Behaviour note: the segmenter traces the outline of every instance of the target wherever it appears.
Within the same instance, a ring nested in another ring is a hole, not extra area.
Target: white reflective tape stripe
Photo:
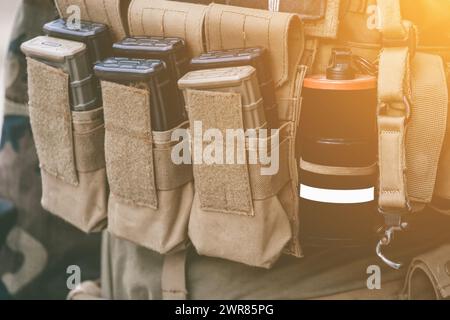
[[[352,204],[365,203],[370,202],[375,200],[375,188],[373,187],[365,189],[347,190],[324,189],[312,187],[301,184],[300,187],[300,197],[304,199],[319,202],[325,203],[344,204]]]

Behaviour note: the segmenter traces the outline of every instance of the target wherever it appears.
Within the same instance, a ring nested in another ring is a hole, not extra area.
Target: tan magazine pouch
[[[120,40],[126,36],[128,29],[126,15],[131,0],[55,0],[59,13],[62,18],[67,18],[74,13],[69,6],[79,6],[81,16],[81,20],[105,24],[111,28],[113,39],[116,41]]]
[[[223,143],[223,162],[210,161],[205,155],[214,147],[199,136],[194,127],[201,121],[203,131],[212,129],[220,132],[226,142],[227,129],[243,130],[242,107],[240,94],[207,91],[187,90],[187,97],[192,133],[192,145],[194,164],[194,172],[196,191],[189,224],[189,236],[199,254],[226,259],[254,266],[270,268],[281,254],[292,235],[287,212],[282,202],[286,200],[295,201],[291,196],[289,171],[286,165],[289,152],[289,138],[280,139],[281,145],[270,151],[279,153],[279,171],[273,175],[261,175],[262,166],[253,161],[250,165],[250,150],[260,151],[259,142],[265,147],[270,144],[270,139],[256,138],[252,141],[248,140],[239,147],[239,140],[234,143],[234,157],[229,158],[230,143]],[[198,154],[199,147],[203,149],[203,154]],[[231,162],[224,161],[231,158]],[[200,162],[198,156],[202,157]]]
[[[159,0],[133,0],[130,6],[129,16],[130,35],[135,36],[149,35],[153,36],[180,37],[186,41],[189,51],[192,57],[196,56],[204,51],[203,42],[203,25],[207,6],[194,4],[171,1]]]
[[[301,256],[301,251],[298,239],[298,200],[297,193],[298,179],[297,166],[295,158],[295,140],[300,111],[300,92],[305,71],[299,67],[300,61],[304,48],[304,33],[302,21],[297,15],[288,13],[272,12],[264,10],[252,9],[222,5],[211,4],[208,9],[205,25],[207,50],[219,50],[257,46],[268,48],[272,73],[276,87],[276,96],[279,109],[279,118],[285,126],[289,154],[286,161],[279,166],[287,169],[291,180],[290,187],[286,187],[285,194],[288,194],[284,207],[292,227],[292,240],[285,249],[287,253],[297,256]]]
[[[106,178],[104,154],[104,133],[103,108],[85,112],[71,112],[69,101],[69,76],[62,71],[32,59],[28,58],[28,66],[30,106],[30,118],[41,169],[43,187],[42,204],[45,209],[67,221],[85,232],[98,231],[104,228],[106,224],[106,217],[108,190]]]
[[[103,81],[102,87],[105,110],[105,125],[106,129],[105,144],[105,149],[108,179],[111,191],[108,209],[108,230],[114,235],[129,240],[149,249],[162,253],[170,252],[185,244],[187,240],[187,225],[193,197],[192,168],[188,165],[174,165],[171,156],[173,148],[178,142],[171,142],[172,131],[166,132],[152,132],[150,114],[150,93],[146,90],[139,89]]]

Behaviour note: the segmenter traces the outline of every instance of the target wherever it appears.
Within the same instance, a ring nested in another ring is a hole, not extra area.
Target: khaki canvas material
[[[285,255],[281,257],[273,268],[269,269],[256,268],[230,261],[198,255],[192,247],[188,248],[185,271],[172,273],[186,275],[186,288],[178,276],[175,284],[163,286],[161,279],[165,256],[105,233],[102,251],[102,296],[107,299],[163,299],[163,289],[169,287],[178,290],[187,288],[189,291],[188,298],[193,300],[216,299],[332,299],[397,299],[401,293],[407,269],[394,270],[382,264],[373,252],[373,245],[357,248],[321,248],[305,248],[305,258],[301,259]],[[388,255],[404,262],[408,265],[413,258],[432,250],[448,242],[449,234],[447,219],[434,224],[432,228],[421,228],[420,232],[410,235],[399,233]],[[374,264],[381,268],[381,290],[367,290],[368,275],[366,269]]]
[[[411,116],[406,137],[406,149],[407,181],[408,195],[412,201],[422,203],[429,203],[433,197],[441,152],[447,128],[448,106],[449,101],[448,97],[446,77],[443,61],[441,57],[434,55],[421,53],[417,53],[414,58],[411,66],[412,88],[412,105]]]
[[[380,176],[379,183],[380,187],[379,194],[379,203],[382,208],[406,208],[407,204],[407,190],[404,182],[405,178],[404,176],[406,168],[406,158],[404,150],[405,140],[405,117],[398,117],[378,116],[379,147],[379,166]]]
[[[204,51],[203,40],[203,25],[207,6],[172,1],[156,0],[133,0],[130,6],[128,20],[129,18],[130,34],[133,36],[149,35],[154,36],[179,37],[185,40],[190,53],[192,57],[197,56]]]
[[[171,158],[171,152],[176,143],[170,141],[172,132],[152,132],[151,128],[150,107],[149,99],[150,95],[148,91],[103,81],[102,86],[105,115],[106,136],[105,141],[105,148],[108,180],[111,187],[108,210],[108,229],[111,233],[134,242],[142,246],[162,253],[166,253],[183,246],[187,241],[187,225],[193,197],[192,167],[188,165],[174,165]]]
[[[41,169],[43,190],[41,203],[44,208],[85,232],[101,231],[106,226],[106,217],[108,190],[106,175],[104,155],[104,136],[103,113],[102,108],[87,112],[70,112],[68,85],[68,75],[58,69],[46,65],[32,59],[28,59],[29,88],[30,100],[30,117]]]
[[[382,183],[397,179],[396,186],[386,185],[381,191],[386,199],[386,205],[405,206],[407,197],[417,209],[423,208],[423,203],[429,203],[432,195],[436,177],[436,162],[444,163],[445,154],[440,155],[443,145],[442,138],[447,126],[444,122],[447,116],[445,85],[444,72],[441,59],[437,56],[445,51],[443,47],[429,46],[423,37],[422,29],[419,29],[419,46],[415,49],[418,53],[409,57],[408,44],[404,42],[403,47],[384,48],[380,55],[382,37],[393,39],[407,36],[407,31],[412,25],[402,21],[402,15],[408,5],[406,2],[390,1],[380,1],[380,13],[386,16],[381,26],[382,34],[376,27],[376,0],[344,0],[342,3],[340,32],[338,40],[330,43],[321,42],[318,50],[313,68],[315,73],[325,73],[332,47],[343,46],[351,48],[352,52],[374,62],[379,60],[380,70],[379,90],[381,99],[390,107],[390,116],[405,116],[404,137],[400,137],[400,146],[403,145],[404,151],[392,152],[394,146],[384,148],[383,154],[392,158],[380,161],[384,178],[380,178]],[[407,119],[403,96],[409,97],[411,105],[411,118]],[[393,137],[388,130],[384,130],[382,138]],[[438,173],[436,187],[443,184],[444,179],[440,179]],[[394,153],[403,158],[391,161]],[[425,59],[429,59],[430,68],[425,67]],[[400,173],[403,169],[405,173],[403,181]],[[399,147],[397,139],[390,140]],[[399,113],[396,109],[395,104],[401,109]],[[386,59],[387,54],[392,57]],[[439,169],[441,173],[445,169]]]
[[[304,49],[304,29],[299,16],[289,13],[284,13],[214,4],[211,4],[208,8],[205,24],[206,50],[223,50],[241,47],[263,46],[268,49],[273,78],[275,83],[279,118],[282,123],[287,123],[286,129],[289,147],[289,154],[286,162],[292,184],[284,190],[285,203],[291,201],[286,208],[291,227],[292,240],[286,248],[287,253],[297,256],[302,256],[300,245],[298,241],[298,207],[299,199],[297,195],[298,177],[297,161],[295,157],[295,138],[299,120],[301,100],[301,87],[307,69],[299,67]]]
[[[102,92],[105,109],[105,124],[106,128],[105,147],[108,178],[112,194],[123,202],[132,205],[143,206],[155,209],[159,207],[156,193],[152,134],[150,112],[150,93],[146,90],[134,88],[103,81],[102,86]]]
[[[316,20],[321,19],[324,17],[327,4],[327,0],[287,0],[223,0],[219,1],[203,0],[189,0],[187,1],[200,2],[208,4],[212,2],[235,6],[239,6],[244,7],[258,9],[265,9],[271,11],[275,11],[296,13],[300,15],[303,20]]]
[[[298,14],[304,21],[305,25],[305,35],[312,37],[329,38],[333,39],[337,37],[339,22],[340,0],[225,0],[220,2],[214,1],[217,3],[223,3],[228,5],[239,6],[257,9],[265,9],[276,12],[286,12]]]
[[[281,165],[279,173],[275,176],[261,176],[261,165],[254,165],[251,171],[246,157],[244,164],[211,164],[194,164],[194,174],[196,190],[189,225],[189,235],[192,242],[199,254],[231,260],[254,266],[269,268],[279,257],[292,236],[288,216],[278,195],[290,181],[289,174],[285,174],[287,167]],[[241,96],[239,94],[193,90],[188,89],[186,95],[192,128],[195,121],[202,121],[204,130],[212,128],[220,130],[225,137],[227,129],[243,129]],[[270,151],[279,153],[281,164],[286,163],[289,150],[289,144],[287,139],[280,144],[279,149]]]
[[[448,97],[446,79],[443,61],[439,56],[417,53],[414,57],[410,43],[404,42],[404,48],[398,47],[384,48],[381,53],[379,66],[380,70],[378,86],[380,109],[384,113],[378,117],[379,131],[380,195],[379,204],[382,209],[395,209],[406,210],[411,203],[418,203],[425,204],[431,201],[434,190],[438,165],[445,135],[448,104]],[[405,39],[413,26],[401,20],[400,2],[379,0],[378,3],[381,14],[381,28],[384,39],[393,40]]]
[[[321,19],[314,21],[308,21],[305,25],[305,35],[312,37],[329,38],[334,39],[338,36],[339,18],[340,4],[341,0],[327,0],[326,7],[325,16]]]
[[[204,164],[194,165],[194,172],[196,191],[198,194],[201,209],[208,211],[212,211],[230,214],[255,215],[252,209],[249,175],[247,164],[247,159],[245,159],[245,164]],[[187,102],[192,128],[195,121],[201,121],[204,130],[213,129],[219,129],[225,137],[227,129],[243,129],[243,123],[241,95],[233,93],[228,93],[201,91],[196,90],[187,92],[188,104]],[[209,143],[205,141],[203,144],[206,148]]]
[[[354,54],[361,56],[373,62],[378,61],[379,52],[382,48],[382,36],[378,28],[377,5],[377,0],[341,0],[339,22],[338,37],[334,40],[317,39],[321,41],[320,42],[312,73],[317,74],[325,74],[332,48],[339,47],[347,47],[351,49]],[[403,19],[407,19],[411,21],[417,26],[418,32],[418,44],[416,50],[420,52],[438,55],[442,56],[446,61],[450,61],[450,45],[448,45],[448,38],[444,35],[447,29],[448,13],[446,1],[421,0],[415,1],[405,0],[401,0],[401,12]]]
[[[46,65],[33,59],[27,59],[29,79],[30,113],[31,121],[35,137],[37,150],[40,161],[41,168],[46,171],[64,181],[75,186],[78,184],[78,177],[76,171],[73,146],[72,120],[69,102],[68,83],[69,76],[60,70]]]
[[[296,70],[303,52],[304,46],[304,40],[302,24],[298,16],[288,13],[276,13],[263,10],[243,8],[239,7],[211,4],[208,8],[205,24],[207,47],[207,51],[219,50],[223,50],[235,48],[244,48],[256,46],[262,46],[268,49],[270,58],[272,73],[278,94],[284,88],[289,88],[295,78]],[[287,89],[282,92],[286,100],[292,92]]]
[[[440,247],[414,258],[409,267],[403,292],[406,299],[413,300],[446,300],[450,299],[450,245],[444,245]]]
[[[450,138],[450,113],[447,116],[447,132],[443,147],[442,154],[439,166],[438,171],[435,190],[435,194],[439,197],[445,199],[450,200]],[[450,64],[447,64],[447,84],[449,89],[448,91],[450,95]],[[450,215],[450,210],[449,212],[445,212]],[[449,111],[450,109],[450,101],[449,103]]]
[[[379,106],[378,125],[379,141],[378,145],[379,171],[379,195],[378,204],[381,210],[407,211],[410,204],[407,192],[406,171],[406,129],[410,114],[409,105],[411,97],[410,53],[409,42],[404,42],[397,46],[383,48],[380,55],[378,83],[378,98]],[[399,1],[378,0],[379,19],[380,29],[384,38],[388,40],[401,41],[407,38],[408,30],[401,18],[400,5]],[[412,25],[408,25],[409,30],[414,27]]]
[[[72,5],[78,6],[81,11],[81,19],[88,21],[105,24],[110,27],[114,40],[117,41],[122,39],[127,35],[128,29],[126,15],[131,0],[55,0],[59,14],[63,18],[68,18],[72,12],[68,13],[68,8]]]

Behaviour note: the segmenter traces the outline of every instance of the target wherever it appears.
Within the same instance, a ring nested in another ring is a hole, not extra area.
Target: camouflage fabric
[[[27,112],[27,87],[26,60],[20,49],[21,43],[41,33],[42,25],[58,16],[52,0],[24,0],[18,15],[9,48],[7,60],[5,113],[0,145],[0,197],[14,202],[18,210],[17,222],[6,236],[6,242],[0,250],[0,298],[49,299],[64,299],[69,291],[66,284],[68,266],[75,265],[80,267],[82,280],[99,277],[100,235],[87,236],[44,210],[40,205],[41,191],[40,171]]]

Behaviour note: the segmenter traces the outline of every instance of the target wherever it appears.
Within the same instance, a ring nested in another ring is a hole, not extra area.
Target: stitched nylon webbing
[[[383,37],[388,39],[395,40],[400,40],[405,38],[407,34],[407,30],[404,28],[401,14],[400,1],[398,0],[378,0],[378,5],[380,17],[379,16],[381,30]]]
[[[383,49],[380,56],[378,88],[379,112],[378,120],[379,140],[379,159],[380,175],[379,182],[380,186],[379,207],[384,210],[393,209],[402,210],[408,207],[406,180],[406,165],[405,148],[406,124],[408,113],[406,99],[410,99],[410,89],[409,52],[408,43],[403,47],[392,47]],[[380,12],[380,25],[383,37],[392,40],[404,40],[406,33],[401,19],[400,6],[399,0],[377,0]]]
[[[162,295],[164,300],[186,300],[188,293],[186,287],[186,254],[188,253],[184,250],[171,254],[165,256],[163,265],[161,282],[162,288]]]

